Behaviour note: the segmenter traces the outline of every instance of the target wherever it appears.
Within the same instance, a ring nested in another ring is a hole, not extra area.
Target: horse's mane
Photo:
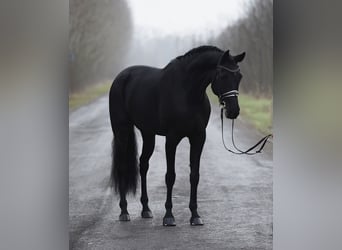
[[[194,48],[190,50],[183,55],[176,57],[176,59],[181,60],[190,56],[192,56],[201,53],[209,51],[212,51],[223,52],[222,50],[214,46],[204,45],[205,46],[200,46],[196,48]]]

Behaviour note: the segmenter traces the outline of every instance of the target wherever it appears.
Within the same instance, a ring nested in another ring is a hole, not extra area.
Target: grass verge
[[[75,93],[69,94],[69,112],[74,110],[82,106],[90,103],[101,96],[108,93],[111,85],[111,84],[110,80],[106,82],[101,83],[91,86],[90,86],[79,92]]]
[[[244,94],[239,94],[239,101],[241,116],[244,118],[258,130],[264,134],[268,134],[272,132],[272,128],[273,106],[273,99],[269,98],[259,97],[259,98]],[[212,92],[210,88],[208,88],[207,93],[211,101],[212,101],[218,104],[218,99]]]
[[[262,97],[258,98],[248,95],[243,94],[239,96],[239,103],[242,116],[246,118],[249,122],[261,132],[267,134],[271,133],[272,129],[273,105],[273,100],[270,98],[264,98]]]

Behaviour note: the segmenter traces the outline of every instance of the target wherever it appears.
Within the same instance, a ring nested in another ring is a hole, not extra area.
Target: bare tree
[[[69,42],[70,70],[70,90],[72,91],[80,89],[87,85],[95,83],[104,79],[113,78],[118,71],[118,67],[123,64],[126,49],[128,49],[132,29],[130,13],[127,4],[124,0],[70,0],[70,38]]]

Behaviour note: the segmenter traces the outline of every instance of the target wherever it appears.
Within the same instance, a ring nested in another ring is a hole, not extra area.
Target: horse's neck
[[[191,77],[190,86],[187,88],[190,93],[189,94],[194,97],[202,99],[204,97],[206,89],[213,79],[214,78],[218,61],[221,55],[221,54],[216,52],[214,53],[204,53],[196,58],[189,64],[187,69],[188,73]]]

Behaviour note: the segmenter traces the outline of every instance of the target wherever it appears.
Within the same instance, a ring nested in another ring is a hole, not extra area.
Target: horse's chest
[[[202,130],[206,128],[208,121],[210,113],[210,109],[203,109],[187,107],[179,107],[172,112],[168,112],[164,113],[162,120],[162,127],[165,127],[167,131],[178,131],[187,134],[191,133],[194,131]]]

